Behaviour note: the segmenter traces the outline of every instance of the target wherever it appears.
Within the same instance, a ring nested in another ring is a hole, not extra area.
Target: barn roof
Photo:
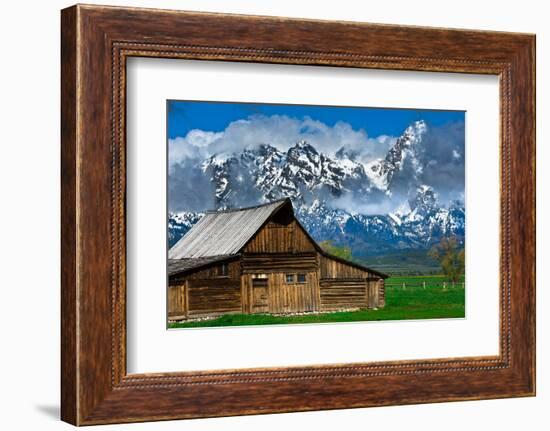
[[[271,203],[252,207],[223,211],[207,212],[168,252],[169,259],[195,258],[237,254],[273,214],[286,205],[292,205],[290,199],[282,199]]]
[[[168,259],[168,275],[171,276],[182,272],[186,272],[192,270],[202,268],[214,263],[232,260],[238,257],[238,254],[231,255],[222,255],[207,257],[194,258],[172,259]]]

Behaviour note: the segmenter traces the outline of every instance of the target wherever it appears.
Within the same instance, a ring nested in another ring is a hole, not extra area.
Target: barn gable
[[[317,251],[317,245],[293,215],[289,220],[277,220],[277,215],[269,220],[250,240],[243,249],[244,252],[251,253],[289,253],[312,252]]]

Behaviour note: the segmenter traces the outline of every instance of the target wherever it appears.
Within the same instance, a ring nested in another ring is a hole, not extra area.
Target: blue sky
[[[464,122],[465,115],[464,111],[452,111],[413,109],[396,109],[353,107],[343,107],[300,105],[288,105],[268,104],[183,101],[168,100],[167,105],[167,128],[168,138],[185,137],[190,130],[196,129],[215,132],[221,132],[232,122],[254,115],[262,115],[266,116],[283,115],[293,118],[302,119],[307,116],[315,120],[320,121],[331,127],[339,121],[344,121],[356,130],[364,129],[370,137],[376,137],[380,135],[399,136],[408,125],[417,120],[424,120],[433,126],[439,126],[454,122]]]

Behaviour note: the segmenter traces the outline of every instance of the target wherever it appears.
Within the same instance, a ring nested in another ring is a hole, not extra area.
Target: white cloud
[[[261,144],[269,144],[284,152],[298,141],[305,140],[321,152],[331,155],[343,147],[352,151],[364,162],[384,156],[396,138],[383,135],[376,138],[369,138],[365,130],[361,129],[356,130],[348,123],[340,121],[331,126],[308,117],[301,119],[293,118],[283,115],[264,116],[259,114],[230,123],[223,132],[212,132],[195,129],[190,131],[186,136],[169,140],[169,159],[170,167],[189,158],[206,157],[216,154],[229,154],[242,152],[245,148],[253,148]]]
[[[201,157],[204,157],[208,155],[208,147],[217,140],[223,137],[224,133],[222,132],[212,132],[196,129],[189,131],[185,138],[179,137],[169,140],[169,162],[170,166],[180,163],[186,159]]]
[[[377,215],[393,213],[406,213],[408,208],[408,201],[402,194],[390,195],[377,194],[359,196],[353,193],[348,193],[331,200],[329,204],[332,208],[340,209],[348,211],[352,213],[367,215]]]

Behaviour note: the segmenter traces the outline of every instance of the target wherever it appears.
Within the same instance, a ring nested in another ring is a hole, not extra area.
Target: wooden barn
[[[262,313],[279,314],[383,307],[385,302],[384,281],[387,275],[353,262],[328,254],[314,241],[295,216],[290,198],[259,206],[225,211],[208,212],[168,251],[168,317],[170,321],[184,320],[230,313]]]

